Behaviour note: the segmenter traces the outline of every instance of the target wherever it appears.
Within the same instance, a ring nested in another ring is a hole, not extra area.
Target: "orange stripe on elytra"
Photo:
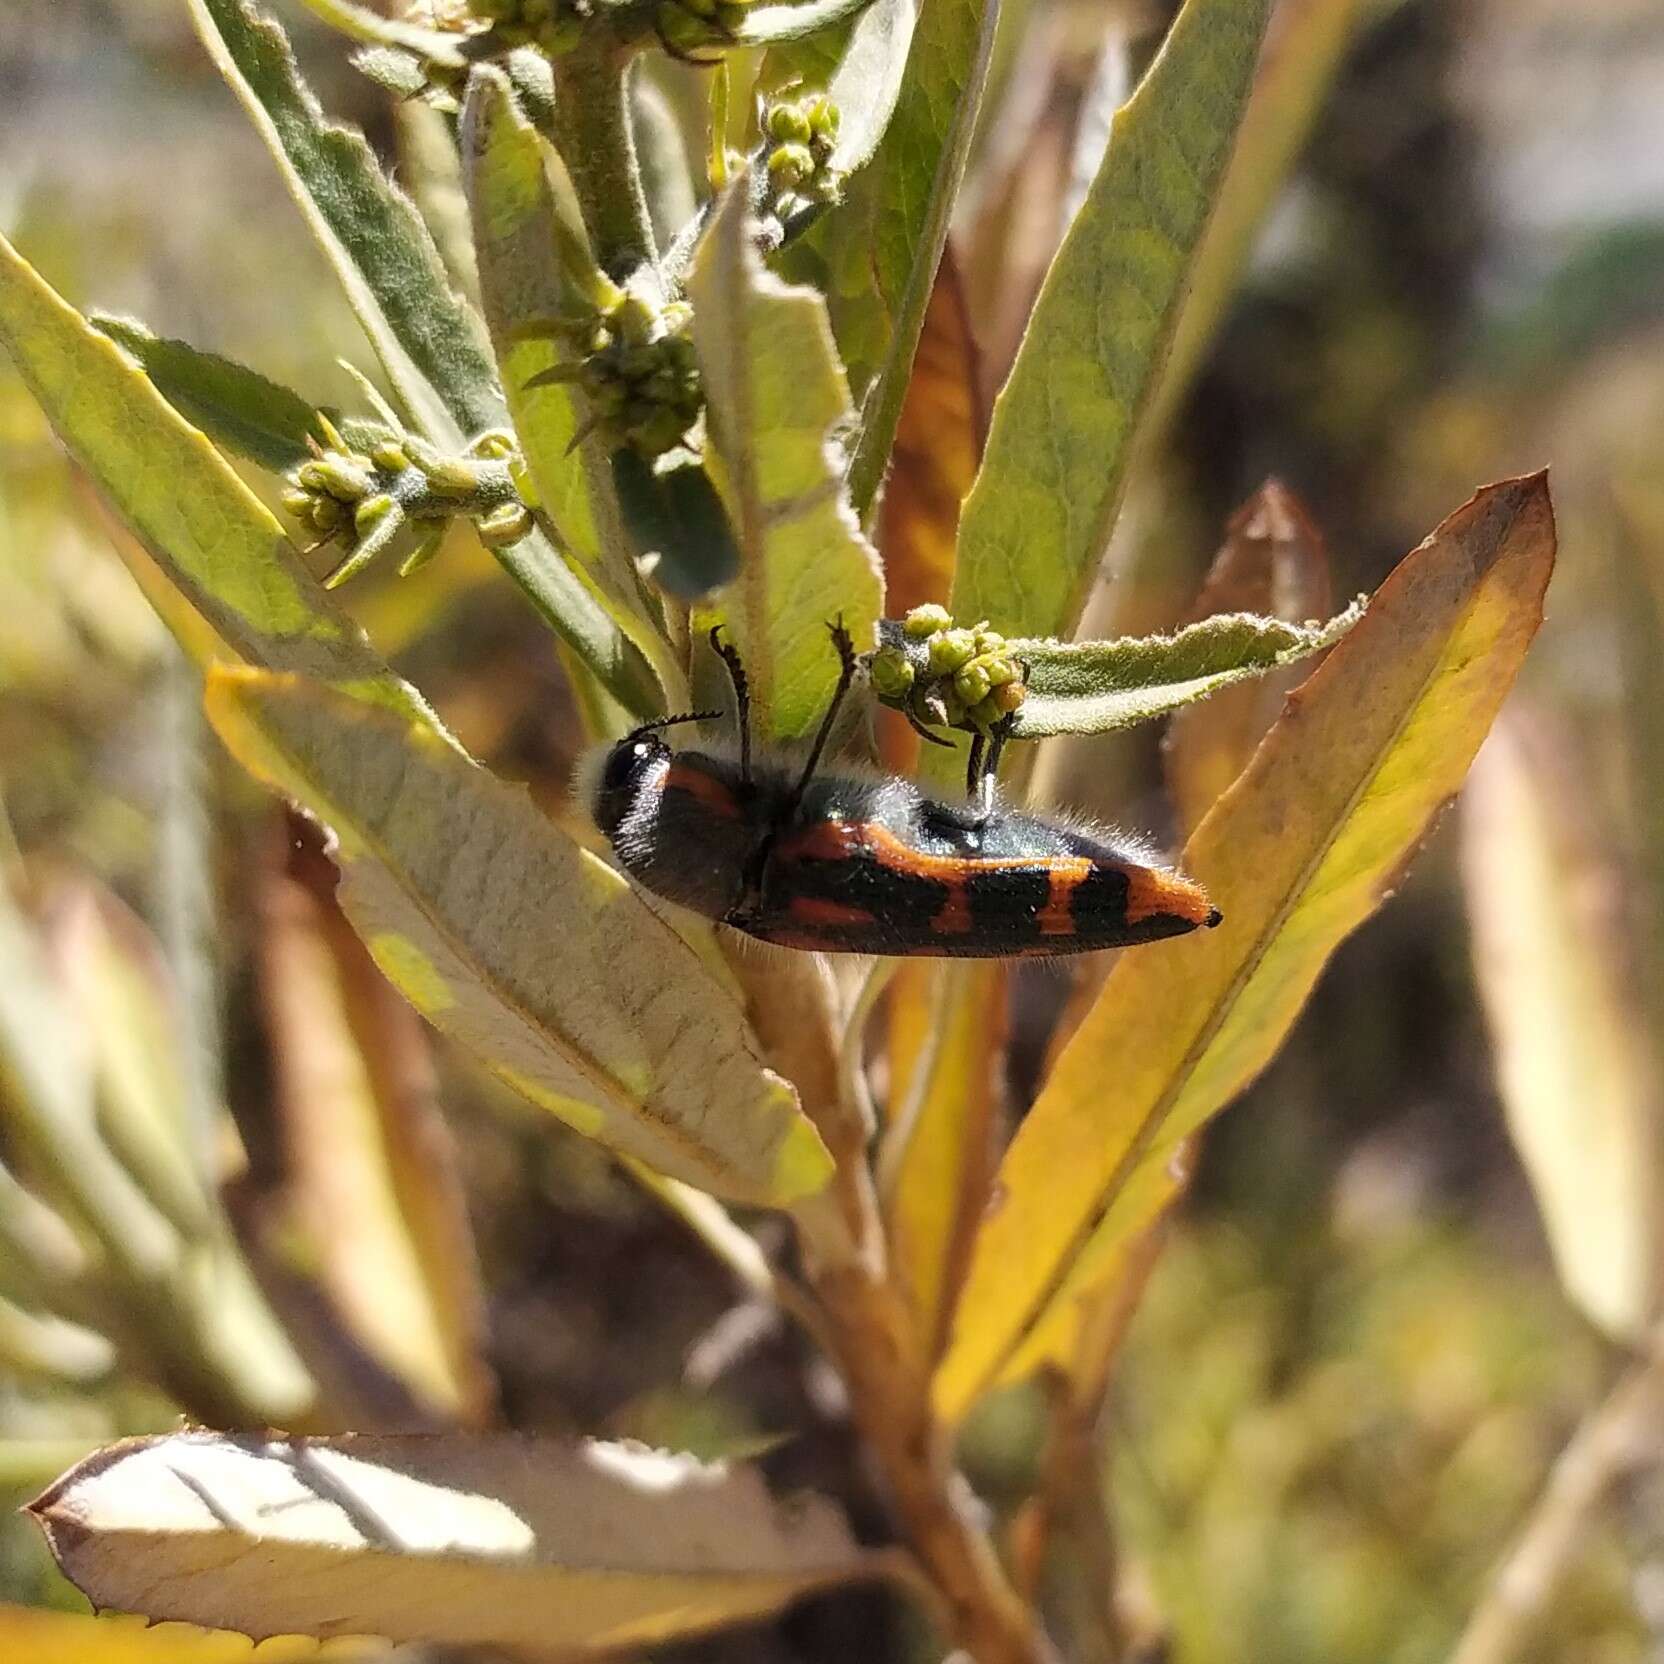
[[[967,935],[973,928],[973,918],[966,884],[961,878],[948,882],[946,899],[931,920],[932,931],[939,935]]]
[[[826,927],[873,924],[875,916],[871,911],[861,907],[814,896],[792,896],[787,903],[787,914],[798,923]]]
[[[1074,894],[1091,870],[1091,864],[1083,860],[1077,870],[1070,870],[1060,864],[1052,868],[1048,875],[1048,899],[1035,915],[1035,921],[1041,936],[1064,936],[1076,934],[1077,926],[1072,907]]]
[[[741,806],[730,789],[719,779],[701,770],[673,762],[664,779],[663,789],[680,791],[693,798],[704,808],[721,819],[740,819],[742,814]]]
[[[892,870],[952,885],[962,883],[986,872],[1014,870],[1064,872],[1083,880],[1094,866],[1088,857],[1031,856],[980,858],[931,854],[908,844],[880,822],[828,821],[796,828],[775,843],[775,858],[787,861],[802,859],[840,860],[866,854]]]
[[[1176,916],[1198,925],[1206,923],[1212,910],[1208,896],[1201,887],[1180,875],[1153,868],[1122,866],[1128,882],[1125,909],[1127,922],[1135,925],[1157,915]]]

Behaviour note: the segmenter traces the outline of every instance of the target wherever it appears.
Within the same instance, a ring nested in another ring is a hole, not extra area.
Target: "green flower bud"
[[[906,636],[912,639],[922,639],[951,628],[953,622],[951,614],[946,607],[935,603],[928,603],[913,608],[907,614],[903,622],[903,629]]]
[[[897,647],[884,647],[875,652],[869,663],[869,674],[872,687],[882,700],[901,700],[910,692],[916,679],[916,671],[903,650]]]
[[[1011,658],[987,655],[976,661],[982,666],[991,686],[998,687],[1006,685],[1018,679],[1020,672],[1019,667]]]
[[[522,503],[505,503],[476,521],[476,529],[483,543],[489,548],[496,548],[514,542],[527,535],[532,528],[532,516]]]
[[[828,141],[836,140],[841,123],[841,112],[838,104],[825,93],[821,92],[810,96],[802,105],[805,116],[814,135]]]
[[[283,492],[281,499],[282,505],[289,514],[298,518],[309,517],[313,501],[312,494],[297,485]]]
[[[991,692],[991,683],[986,670],[979,662],[973,660],[956,672],[953,682],[953,693],[968,706],[978,705]]]
[[[392,438],[377,443],[369,454],[376,467],[384,473],[395,474],[402,472],[409,466],[409,457],[400,443]]]
[[[767,165],[771,184],[777,188],[791,189],[812,176],[815,170],[814,157],[805,144],[787,143],[778,146],[770,152]]]
[[[354,513],[354,532],[359,537],[366,536],[389,515],[398,512],[398,506],[393,497],[384,492],[362,499]]]
[[[345,506],[330,496],[318,496],[311,499],[308,516],[314,529],[325,536],[333,533],[345,520]]]
[[[518,455],[518,445],[516,437],[512,431],[507,429],[490,429],[477,436],[468,447],[470,454],[485,459],[502,461]]]
[[[778,142],[808,145],[813,131],[810,120],[803,110],[793,103],[783,102],[772,105],[767,112],[765,125],[768,136]]]
[[[932,638],[929,644],[929,668],[934,675],[943,676],[952,674],[968,663],[974,655],[974,638],[970,631],[962,629],[944,630]]]

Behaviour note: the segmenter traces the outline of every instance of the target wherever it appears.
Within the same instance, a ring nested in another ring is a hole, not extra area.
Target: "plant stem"
[[[642,264],[656,262],[656,249],[632,134],[627,95],[628,56],[604,39],[594,46],[583,46],[553,61],[555,88],[552,137],[570,176],[599,265],[618,281]]]
[[[1471,1616],[1449,1664],[1508,1664],[1536,1638],[1536,1627],[1563,1574],[1589,1535],[1613,1486],[1630,1471],[1657,1460],[1664,1435],[1664,1353],[1656,1339],[1649,1354],[1624,1374],[1603,1402],[1587,1416],[1557,1460],[1535,1507]]]

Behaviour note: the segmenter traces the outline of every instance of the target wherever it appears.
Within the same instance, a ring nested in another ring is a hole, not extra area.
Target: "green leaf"
[[[874,0],[795,0],[795,2],[756,6],[749,9],[733,34],[733,42],[739,46],[755,47],[799,39],[815,34],[848,18],[872,4]]]
[[[1071,636],[1116,517],[1140,421],[1156,385],[1253,77],[1270,0],[1187,0],[1149,73],[1113,119],[1106,156],[1047,276],[1010,376],[996,404],[984,460],[962,515],[952,608],[956,617],[988,619],[1006,635]]]
[[[696,601],[734,578],[740,563],[739,550],[723,504],[699,460],[691,458],[656,468],[628,446],[613,454],[612,465],[617,498],[633,542],[652,563],[652,580],[673,597],[689,602]]]
[[[998,9],[997,0],[929,0],[914,30],[903,83],[875,152],[849,183],[843,200],[781,254],[781,269],[790,277],[813,282],[826,294],[836,340],[862,415],[848,471],[855,510],[866,520],[883,479],[920,330],[940,260],[987,73]],[[770,70],[788,74],[795,60],[787,55]]]
[[[747,208],[748,180],[743,175],[732,185],[697,253],[687,287],[695,308],[692,329],[707,392],[708,461],[725,493],[743,553],[742,572],[720,608],[751,677],[763,733],[775,740],[804,736],[818,724],[837,679],[839,663],[827,640],[827,623],[841,617],[860,651],[871,646],[883,596],[879,564],[842,493],[842,456],[834,436],[851,418],[849,401],[820,296],[811,290],[788,287],[763,270],[752,246]]]
[[[495,69],[478,68],[471,78],[463,122],[464,167],[486,315],[499,356],[511,414],[543,513],[572,564],[563,563],[540,535],[497,554],[556,628],[615,697],[638,715],[656,714],[663,704],[648,664],[655,646],[649,629],[629,605],[638,588],[619,534],[603,535],[617,516],[609,479],[586,445],[574,451],[580,420],[571,392],[561,381],[535,382],[561,359],[557,344],[545,334],[526,333],[530,326],[570,312],[577,303],[570,267],[587,261],[580,230],[562,210],[546,168],[559,163],[521,113],[505,78]]]
[[[303,4],[324,22],[350,38],[371,46],[398,48],[425,59],[459,69],[467,63],[462,48],[464,37],[456,33],[423,27],[404,18],[390,18],[352,0],[301,0]]]
[[[1534,1190],[1561,1281],[1590,1318],[1618,1340],[1633,1341],[1643,1333],[1655,1310],[1658,1199],[1655,1152],[1655,1066],[1642,997],[1626,955],[1628,874],[1588,814],[1594,783],[1538,711],[1507,711],[1477,759],[1462,801],[1462,862],[1477,978],[1492,1035],[1497,1081],[1512,1138]]]
[[[828,166],[847,176],[853,173],[874,157],[895,111],[909,65],[909,50],[918,20],[919,0],[875,0],[851,28],[845,50],[825,89],[840,111],[840,126]]]
[[[247,769],[314,812],[338,837],[342,905],[384,973],[436,1027],[463,1043],[515,1089],[581,1131],[669,1175],[737,1201],[782,1206],[825,1185],[831,1160],[786,1083],[761,1066],[738,1007],[680,938],[612,868],[579,847],[539,813],[523,790],[509,787],[434,741],[428,732],[298,678],[219,669],[210,675],[208,702],[215,728]]]
[[[1275,8],[1251,95],[1215,206],[1192,266],[1184,304],[1144,429],[1143,442],[1147,443],[1161,432],[1189,386],[1231,298],[1256,235],[1307,138],[1365,8],[1364,0],[1286,0]]]
[[[370,1635],[425,1644],[570,1658],[635,1651],[717,1626],[766,1616],[803,1594],[887,1569],[887,1556],[858,1548],[834,1505],[820,1498],[775,1499],[757,1469],[733,1462],[716,1465],[638,1445],[497,1434],[284,1438],[193,1431],[126,1441],[93,1455],[66,1474],[31,1507],[62,1567],[98,1606],[238,1630],[248,1635]]]
[[[1211,693],[1322,651],[1334,645],[1362,616],[1362,599],[1324,624],[1296,624],[1252,614],[1216,614],[1169,635],[1092,642],[1010,640],[1009,650],[1029,667],[1028,696],[1017,714],[1012,737],[1022,739],[1105,732],[1136,724],[1207,697]]]
[[[232,650],[252,664],[350,685],[360,694],[433,724],[433,716],[414,689],[393,675],[359,630],[313,578],[276,520],[199,431],[176,412],[131,357],[59,298],[4,239],[0,239],[0,338],[63,442],[168,579]]]
[[[1172,1161],[1181,1144],[1253,1079],[1274,1055],[1334,948],[1379,906],[1462,779],[1535,634],[1554,557],[1554,520],[1543,475],[1485,488],[1397,567],[1356,626],[1293,695],[1242,775],[1202,822],[1181,858],[1224,915],[1218,929],[1120,955],[1094,1004],[1063,1050],[1003,1161],[960,1304],[955,1335],[934,1384],[939,1411],[957,1421],[987,1386],[1026,1375],[1051,1360],[1067,1367],[1086,1300],[1122,1271],[1130,1245],[1171,1200],[1179,1181]]]
[[[137,321],[93,311],[87,321],[131,353],[170,404],[217,443],[278,474],[309,458],[308,435],[324,442],[315,407],[293,391],[232,360],[194,348],[183,341],[158,337]]]
[[[451,449],[506,420],[503,403],[479,321],[450,287],[434,244],[413,205],[388,182],[361,133],[329,123],[300,75],[283,30],[248,0],[189,0],[198,32],[281,168],[285,182],[334,269],[409,418],[434,442]]]

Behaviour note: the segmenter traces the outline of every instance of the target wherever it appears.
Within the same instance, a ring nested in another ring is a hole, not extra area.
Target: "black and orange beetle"
[[[1199,885],[1156,863],[1144,845],[1114,832],[1083,828],[999,807],[991,794],[999,744],[990,745],[973,800],[961,805],[930,799],[902,777],[819,773],[818,765],[857,668],[848,632],[834,624],[831,634],[841,660],[841,678],[802,766],[752,757],[747,682],[737,654],[713,629],[710,642],[730,670],[739,730],[738,754],[671,748],[662,730],[719,714],[704,712],[643,723],[609,749],[595,777],[589,807],[625,870],[650,892],[770,943],[805,950],[899,956],[1012,957],[1056,956],[1147,942],[1218,924],[1220,916]]]

